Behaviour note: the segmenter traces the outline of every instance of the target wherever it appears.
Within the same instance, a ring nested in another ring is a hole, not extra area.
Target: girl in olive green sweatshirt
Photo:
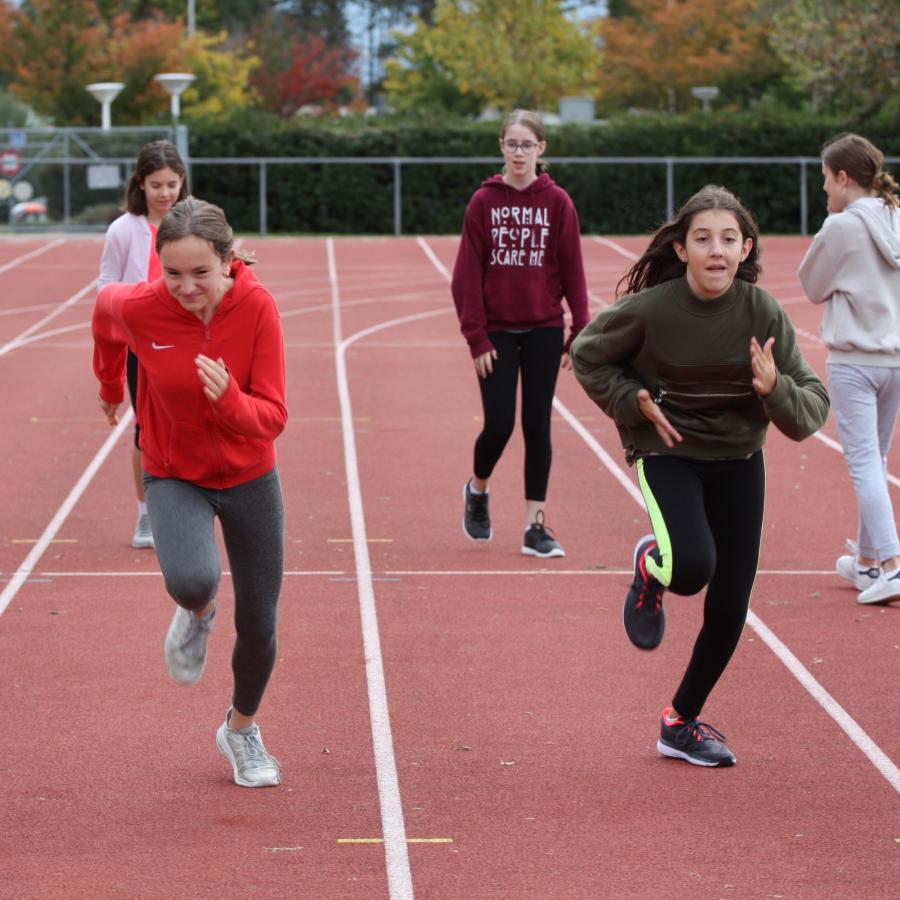
[[[776,300],[755,285],[760,271],[757,225],[735,197],[722,187],[707,186],[690,199],[672,221],[659,228],[646,251],[623,278],[625,293],[582,331],[572,345],[573,370],[588,394],[616,423],[629,463],[635,464],[654,533],[639,540],[634,552],[634,578],[623,609],[626,633],[636,646],[650,650],[659,645],[664,633],[663,591],[690,596],[706,587],[703,624],[672,706],[663,710],[658,751],[700,766],[732,766],[736,760],[723,735],[697,717],[733,654],[745,622],[758,561],[763,518],[765,483],[762,447],[770,421],[791,439],[803,440],[823,425],[830,406],[825,388],[799,352],[792,324]]]

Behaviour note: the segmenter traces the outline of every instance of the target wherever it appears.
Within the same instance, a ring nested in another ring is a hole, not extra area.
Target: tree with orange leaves
[[[718,0],[630,0],[627,14],[602,20],[599,26],[603,46],[598,83],[601,107],[608,112],[633,106],[681,113],[696,104],[690,92],[692,86],[715,85],[722,91],[722,102],[742,102],[779,74],[782,68],[768,44],[767,35],[772,23],[755,0],[732,0],[725,6]]]

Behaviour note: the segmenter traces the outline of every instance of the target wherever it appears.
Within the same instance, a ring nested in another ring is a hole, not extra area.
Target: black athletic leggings
[[[256,714],[276,660],[277,607],[282,582],[284,558],[283,504],[278,469],[274,468],[268,473],[247,483],[224,489],[203,488],[186,481],[144,475],[144,485],[160,565],[169,594],[181,606],[193,612],[204,608],[217,594],[222,569],[215,536],[214,521],[218,517],[231,570],[234,599],[234,622],[237,635],[232,656],[234,681],[233,708],[247,717]]]
[[[132,408],[137,413],[137,403],[139,368],[139,364],[137,356],[129,349],[127,353],[126,373],[127,377],[127,382]],[[140,450],[140,425],[136,420],[134,431],[134,446]]]
[[[493,372],[483,379],[478,379],[482,400],[484,424],[474,446],[474,475],[482,480],[490,477],[515,427],[517,384],[520,369],[522,377],[522,398],[521,421],[525,444],[525,498],[542,502],[546,499],[552,456],[550,429],[552,402],[561,361],[563,338],[563,328],[537,328],[526,332],[492,332],[488,335],[499,357],[493,361]]]
[[[762,450],[743,460],[697,460],[664,455],[646,457],[638,461],[638,476],[658,546],[659,558],[648,562],[648,570],[673,593],[687,595],[698,593],[707,585],[703,623],[685,674],[673,700],[673,707],[685,718],[696,718],[733,655],[745,623],[758,563],[764,509],[765,471]]]

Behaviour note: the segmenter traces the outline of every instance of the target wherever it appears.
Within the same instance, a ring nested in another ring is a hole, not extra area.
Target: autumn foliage
[[[598,83],[603,109],[612,110],[633,106],[677,112],[686,110],[694,103],[690,91],[692,86],[718,85],[726,96],[729,89],[749,82],[758,83],[780,68],[766,40],[772,22],[760,11],[761,4],[754,0],[732,0],[725,6],[717,0],[631,0],[629,5],[633,14],[604,20],[601,25],[603,48]]]
[[[307,34],[301,38],[294,37],[287,40],[257,40],[257,45],[265,48],[265,66],[259,68],[251,79],[264,107],[277,113],[284,118],[290,118],[305,105],[329,106],[358,88],[358,80],[353,71],[356,58],[356,52],[343,45],[327,45],[320,35]]]

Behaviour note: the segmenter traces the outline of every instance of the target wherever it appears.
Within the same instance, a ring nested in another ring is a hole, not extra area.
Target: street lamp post
[[[171,100],[171,116],[176,122],[180,116],[180,95],[195,79],[194,74],[184,73],[162,73],[154,76],[155,80],[160,83],[170,96]]]
[[[710,102],[719,95],[719,88],[715,86],[697,86],[691,88],[691,92],[694,97],[702,102],[702,107],[704,112],[709,112],[710,108]]]
[[[94,83],[86,85],[86,90],[92,94],[102,105],[101,114],[101,126],[104,131],[111,130],[111,113],[110,108],[112,103],[124,87],[124,83],[110,82],[105,83]]]

